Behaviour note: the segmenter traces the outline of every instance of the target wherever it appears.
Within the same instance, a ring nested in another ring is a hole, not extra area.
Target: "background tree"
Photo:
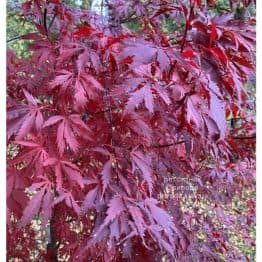
[[[255,41],[254,20],[249,13],[239,18],[234,12],[222,14],[215,10],[220,2],[212,1],[131,1],[113,0],[108,3],[109,23],[98,23],[102,18],[89,10],[67,5],[57,0],[32,0],[21,3],[18,15],[27,21],[34,30],[16,37],[27,41],[31,55],[18,57],[9,49],[7,56],[7,126],[8,158],[7,162],[8,254],[9,262],[16,259],[40,261],[179,261],[249,261],[253,259],[254,247],[255,205],[254,198],[255,174],[254,165],[255,139],[254,95],[249,86],[253,86]],[[247,9],[253,3],[249,1],[239,1],[239,5]],[[240,119],[235,126],[229,126],[232,119]]]

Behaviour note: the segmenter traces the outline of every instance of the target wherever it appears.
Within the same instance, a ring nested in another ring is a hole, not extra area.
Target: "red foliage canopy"
[[[151,261],[159,261],[165,256],[174,261],[219,261],[219,256],[223,254],[227,261],[247,261],[246,257],[230,245],[229,236],[233,229],[251,246],[255,245],[247,232],[254,221],[254,202],[248,202],[247,210],[236,219],[223,208],[236,197],[241,200],[245,190],[254,187],[254,169],[255,123],[250,111],[253,105],[252,94],[246,87],[254,77],[254,58],[255,36],[252,19],[235,20],[233,14],[214,15],[206,10],[214,6],[215,1],[180,1],[132,1],[114,0],[110,2],[110,10],[114,15],[106,25],[97,22],[99,17],[89,11],[73,10],[57,0],[31,0],[21,5],[21,12],[36,25],[37,32],[22,37],[33,42],[29,47],[33,55],[28,59],[18,59],[12,51],[8,51],[7,106],[8,145],[18,152],[8,159],[7,185],[8,225],[8,257],[28,259],[35,245],[35,235],[29,225],[36,216],[41,220],[41,229],[48,229],[48,252],[39,253],[37,260],[56,261],[56,256],[70,255],[70,261]],[[120,26],[120,22],[127,21],[136,14],[141,30],[132,32]],[[174,32],[166,34],[161,30],[161,24],[166,17],[173,19],[178,26]],[[177,188],[192,188],[192,183],[195,190],[183,190],[183,198],[176,198]],[[241,119],[238,126],[230,129],[229,119]],[[168,198],[160,198],[166,191],[175,193]],[[204,214],[199,208],[205,199]],[[186,210],[185,206],[191,201],[192,205]],[[244,1],[246,5],[252,1]]]

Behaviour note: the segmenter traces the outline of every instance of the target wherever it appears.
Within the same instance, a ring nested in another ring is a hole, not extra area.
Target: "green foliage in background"
[[[6,0],[6,26],[7,48],[11,48],[16,54],[20,58],[28,58],[32,54],[27,50],[30,44],[30,40],[25,40],[19,39],[19,36],[34,32],[36,31],[35,26],[31,23],[23,18],[17,9],[20,4],[27,0]],[[74,8],[89,9],[91,5],[91,0],[83,0],[79,1],[71,0],[63,0],[63,2]]]
[[[16,55],[20,57],[26,58],[30,56],[30,52],[28,52],[28,47],[31,41],[18,39],[19,36],[35,31],[35,29],[33,25],[27,21],[24,20],[19,13],[16,8],[16,6],[22,2],[24,1],[21,1],[7,0],[7,4],[6,7],[7,11],[6,22],[7,27],[6,29],[7,43],[7,47],[10,48],[15,51]]]
[[[7,41],[13,40],[7,43],[8,48],[10,48],[14,50],[18,57],[28,58],[31,54],[28,50],[28,48],[30,41],[26,40],[22,40],[17,37],[29,33],[33,32],[36,30],[33,25],[29,22],[24,20],[19,13],[16,8],[16,6],[26,1],[27,0],[7,0],[7,27],[6,31],[7,35]],[[184,20],[179,25],[174,22],[174,20],[168,17],[164,17],[162,21],[162,31],[167,34],[176,31],[182,31],[184,27]],[[92,0],[63,0],[63,2],[67,4],[73,8],[90,9]],[[229,0],[216,0],[216,4],[214,9],[212,12],[220,14],[230,12]],[[140,31],[142,28],[138,20],[135,16],[131,21],[128,21],[122,24],[130,30],[136,32]],[[251,7],[247,14],[255,14],[255,7]],[[236,8],[235,13],[237,15],[239,15],[240,10]]]
[[[73,8],[89,9],[90,9],[92,0],[63,0],[63,3],[65,3],[72,7]]]

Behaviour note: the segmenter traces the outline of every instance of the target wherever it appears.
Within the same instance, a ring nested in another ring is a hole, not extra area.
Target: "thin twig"
[[[50,31],[50,29],[56,17],[57,13],[55,13],[48,27],[48,31]]]
[[[47,228],[47,246],[46,248],[47,254],[49,257],[50,261],[57,262],[58,250],[59,244],[55,243],[57,242],[54,232],[54,225],[56,221],[57,217],[57,208],[55,205],[53,208],[52,216],[50,220],[49,226]],[[56,198],[59,195],[55,187],[54,189],[54,194]],[[51,131],[49,126],[48,130],[48,134],[50,137],[50,133]],[[50,144],[50,141],[49,142]]]
[[[29,34],[38,33],[36,31],[34,32],[25,34],[17,36],[13,38],[7,40],[6,43],[10,43],[11,42],[19,39],[28,35]]]
[[[184,141],[180,141],[172,143],[160,145],[152,145],[152,148],[161,148],[170,147],[175,145],[184,143],[186,141],[182,140]],[[244,136],[240,137],[231,137],[234,139],[244,140],[247,139],[254,139],[257,137],[255,136],[249,136],[245,137]]]
[[[186,23],[185,27],[186,25],[183,37],[183,41],[181,45],[181,49],[180,52],[182,53],[184,48],[185,42],[186,44],[186,39],[188,30],[188,26],[186,21]]]
[[[180,141],[172,143],[160,145],[152,145],[152,148],[160,148],[169,147],[175,145],[184,143],[186,141],[182,140],[184,141]]]
[[[241,140],[250,139],[256,139],[256,138],[255,134],[254,136],[246,136],[234,137],[231,138]]]

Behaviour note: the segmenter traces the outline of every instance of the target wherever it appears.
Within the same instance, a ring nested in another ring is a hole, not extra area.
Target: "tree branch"
[[[46,33],[48,35],[47,19],[47,10],[45,7],[44,11],[44,15],[43,22]]]
[[[256,135],[252,136],[246,136],[234,137],[234,136],[231,138],[238,140],[252,139],[256,139]]]
[[[185,27],[186,25],[183,37],[183,41],[181,45],[181,49],[180,52],[182,53],[184,48],[185,42],[186,44],[186,39],[188,30],[188,26],[186,21],[186,23]]]
[[[36,30],[35,32],[23,34],[24,35],[20,35],[7,40],[6,43],[10,43],[11,42],[19,39],[23,37],[29,35],[27,34],[32,34],[37,33]]]
[[[187,18],[185,15],[185,29],[183,37],[183,42],[182,40],[181,48],[180,52],[182,53],[185,45],[188,31],[189,28],[187,27],[189,27]],[[189,19],[191,15],[191,14],[193,11],[193,6],[191,6],[190,8]]]
[[[55,19],[57,15],[57,13],[55,13],[54,16],[53,16],[51,21],[48,27],[48,31],[50,31],[51,26],[52,26]]]
[[[186,141],[182,140],[184,141],[180,141],[172,143],[160,145],[152,145],[152,148],[162,148],[169,147],[175,145],[184,143]]]
[[[53,210],[52,217],[51,217],[49,225],[47,228],[47,243],[48,241],[46,248],[47,254],[47,261],[57,262],[58,260],[58,248],[60,244],[61,243],[57,244],[57,241],[54,232],[54,225],[56,221],[57,211],[57,207],[55,206],[54,205]],[[58,192],[54,188],[54,193],[56,197],[58,196]],[[48,134],[50,134],[50,126],[48,129]]]
[[[160,145],[152,145],[152,148],[161,148],[170,147],[175,145],[184,143],[186,141],[182,140],[184,141],[180,141],[172,143]],[[250,139],[254,139],[257,137],[255,136],[250,136],[244,137],[245,136],[241,137],[233,137],[231,138],[241,140]]]
[[[47,251],[47,255],[50,260],[51,261],[56,262],[57,260],[57,252],[58,246],[56,242],[56,240],[54,234],[54,225],[55,213],[53,213],[53,215],[50,221],[50,224],[48,228],[47,229],[48,236]]]

